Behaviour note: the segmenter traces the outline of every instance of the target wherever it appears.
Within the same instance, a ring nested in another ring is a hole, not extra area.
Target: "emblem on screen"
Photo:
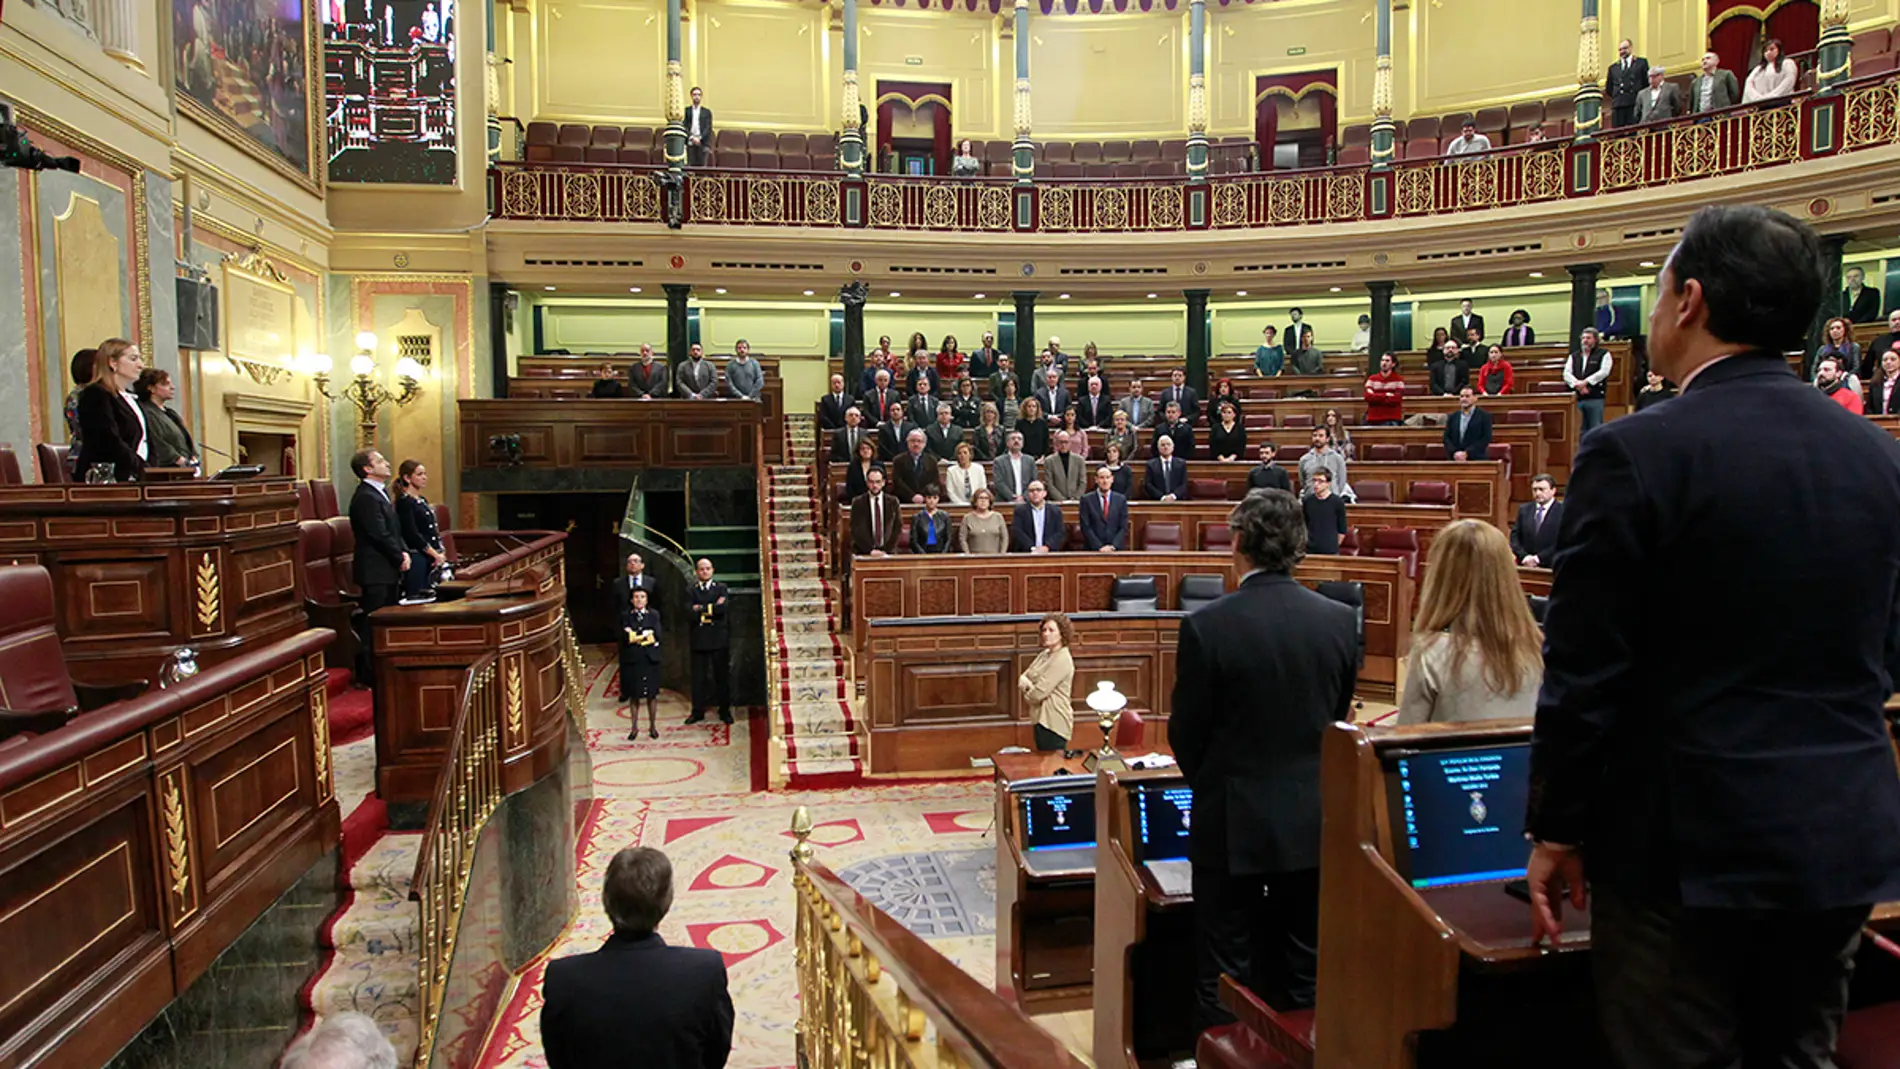
[[[1488,814],[1488,809],[1483,798],[1482,792],[1475,791],[1470,792],[1471,804],[1468,811],[1474,823],[1483,824]]]

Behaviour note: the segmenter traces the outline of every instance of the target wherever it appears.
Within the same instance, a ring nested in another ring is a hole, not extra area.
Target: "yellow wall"
[[[591,352],[637,352],[641,343],[652,343],[658,352],[666,349],[666,311],[663,302],[595,302],[580,300],[550,299],[532,302],[541,309],[542,345],[544,349],[566,349],[574,353]],[[521,339],[525,346],[520,352],[528,352],[533,346],[532,312],[530,302],[523,301],[521,315]]]

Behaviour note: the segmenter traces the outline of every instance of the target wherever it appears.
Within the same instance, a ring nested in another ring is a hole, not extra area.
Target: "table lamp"
[[[1113,733],[1121,712],[1127,706],[1127,698],[1116,690],[1113,681],[1105,680],[1097,683],[1095,690],[1089,693],[1086,699],[1087,706],[1096,713],[1098,724],[1102,732],[1102,748],[1085,758],[1084,767],[1096,772],[1104,767],[1115,770],[1125,767],[1121,758],[1113,746]]]

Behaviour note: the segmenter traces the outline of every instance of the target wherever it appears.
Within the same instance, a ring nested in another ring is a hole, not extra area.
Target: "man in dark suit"
[[[714,139],[713,113],[702,105],[703,95],[701,88],[696,86],[691,89],[691,104],[685,109],[683,120],[686,139],[687,165],[696,167],[705,166],[709,159]]]
[[[1638,95],[1650,81],[1647,59],[1633,55],[1632,41],[1625,39],[1618,43],[1618,60],[1608,68],[1605,81],[1605,94],[1611,103],[1611,121],[1613,126],[1620,127],[1631,125],[1636,121]]]
[[[1085,386],[1085,392],[1076,399],[1077,417],[1077,426],[1083,430],[1108,429],[1113,426],[1113,415],[1116,407],[1112,399],[1107,393],[1102,378],[1092,377]]]
[[[895,457],[890,466],[890,477],[893,491],[903,503],[922,504],[924,487],[938,483],[938,458],[925,448],[925,431],[913,429],[906,435],[906,450]]]
[[[1844,287],[1840,301],[1840,315],[1853,323],[1877,322],[1880,318],[1881,296],[1879,291],[1865,285],[1865,272],[1863,268],[1856,266],[1847,268],[1844,273]]]
[[[906,404],[905,413],[907,419],[918,427],[926,427],[936,422],[939,399],[935,394],[933,384],[927,379],[920,378],[915,380],[917,389]]]
[[[830,391],[819,400],[818,415],[820,428],[827,430],[834,430],[844,426],[846,409],[855,406],[855,399],[844,390],[844,377],[840,374],[832,374],[829,380]]]
[[[1255,489],[1235,507],[1230,517],[1236,571],[1247,573],[1238,590],[1189,615],[1180,624],[1168,739],[1196,799],[1189,842],[1197,934],[1198,1024],[1205,1027],[1232,1020],[1218,1000],[1218,977],[1232,975],[1280,1011],[1312,1006],[1316,981],[1320,839],[1320,746],[1328,724],[1349,718],[1359,654],[1354,609],[1308,590],[1291,576],[1306,550],[1306,525],[1298,499],[1282,490]]]
[[[901,511],[899,499],[884,490],[884,473],[879,468],[866,473],[867,493],[853,500],[850,509],[850,525],[852,554],[859,556],[886,556],[896,551],[901,523]]]
[[[1476,330],[1478,340],[1484,337],[1484,317],[1473,312],[1473,302],[1468,298],[1460,301],[1460,313],[1453,316],[1449,322],[1448,329],[1450,338],[1469,345],[1470,339],[1469,331]]]
[[[1858,375],[1861,382],[1870,385],[1874,382],[1882,357],[1888,351],[1900,347],[1900,308],[1896,308],[1887,316],[1888,330],[1875,336],[1862,351]]]
[[[1060,383],[1060,372],[1050,368],[1040,373],[1040,379],[1032,395],[1042,408],[1045,418],[1051,423],[1059,425],[1063,414],[1069,406],[1071,401],[1070,392]]]
[[[1157,399],[1157,403],[1164,412],[1169,403],[1178,403],[1180,407],[1180,417],[1191,423],[1198,417],[1200,410],[1200,402],[1197,392],[1185,383],[1185,370],[1176,367],[1171,373],[1171,385],[1163,390]]]
[[[347,511],[355,543],[353,577],[361,590],[355,621],[360,645],[354,674],[359,685],[372,686],[370,613],[396,603],[400,597],[400,574],[411,566],[401,538],[396,513],[388,487],[391,477],[391,464],[379,451],[365,450],[357,452],[350,461],[351,470],[360,481]]]
[[[1541,473],[1533,477],[1531,487],[1533,502],[1520,506],[1510,537],[1512,549],[1520,564],[1533,567],[1551,567],[1558,540],[1564,506],[1555,499],[1554,483],[1551,476]]]
[[[860,441],[872,438],[873,434],[862,426],[862,416],[859,408],[853,405],[844,412],[843,425],[833,432],[829,455],[829,460],[850,462],[855,459],[857,446]]]
[[[1047,500],[1046,486],[1038,479],[1030,482],[1025,492],[1026,500],[1018,504],[1013,511],[1011,522],[1011,552],[1060,552],[1066,545],[1067,534],[1064,516],[1059,506]]]
[[[692,623],[691,644],[693,679],[692,711],[685,724],[696,724],[704,721],[704,708],[717,703],[721,721],[729,725],[733,722],[730,697],[730,635],[727,614],[728,591],[726,585],[713,580],[714,569],[711,560],[703,558],[696,562],[696,581],[689,592],[689,608]]]
[[[655,359],[653,347],[650,343],[643,343],[640,348],[640,359],[630,366],[628,373],[629,395],[636,398],[666,398],[669,393],[667,366]]]
[[[610,860],[603,883],[602,904],[614,931],[599,949],[550,961],[544,979],[540,1031],[548,1069],[721,1069],[729,1058],[734,1016],[722,954],[712,949],[668,946],[655,930],[673,904],[672,866],[664,853],[648,846],[622,849]]]
[[[884,423],[878,428],[877,437],[879,458],[887,462],[893,461],[904,452],[910,435],[914,432],[920,432],[920,428],[908,419],[903,406],[900,402],[893,406]]]
[[[903,403],[903,397],[898,391],[891,387],[889,373],[880,368],[874,387],[863,394],[860,408],[873,424],[880,424],[887,419],[891,406]]]
[[[1095,472],[1095,491],[1086,495],[1078,504],[1079,520],[1084,546],[1087,550],[1104,552],[1126,550],[1129,528],[1128,504],[1125,496],[1113,490],[1113,473],[1105,466]]]
[[[1150,500],[1171,501],[1185,498],[1187,487],[1187,471],[1185,461],[1176,455],[1172,438],[1164,434],[1155,439],[1156,455],[1146,462],[1143,489],[1143,496]]]
[[[1657,279],[1648,332],[1650,367],[1684,386],[1678,398],[1595,430],[1577,450],[1547,616],[1544,677],[1536,715],[1526,830],[1534,842],[1528,876],[1535,931],[1551,939],[1561,932],[1561,901],[1591,908],[1593,975],[1610,1059],[1621,1066],[1830,1066],[1861,932],[1873,904],[1900,898],[1900,782],[1883,707],[1900,672],[1900,562],[1892,548],[1900,521],[1900,459],[1886,431],[1846,411],[1792,374],[1782,352],[1799,348],[1823,301],[1819,241],[1807,227],[1781,212],[1740,205],[1703,208],[1692,217]],[[1840,560],[1858,562],[1853,582],[1840,581]]]
[[[981,344],[969,354],[968,368],[971,379],[981,382],[988,378],[997,368],[997,359],[1001,354],[996,349],[994,343],[994,334],[986,330],[982,336]]]
[[[659,591],[657,578],[645,574],[644,560],[639,553],[631,553],[626,559],[625,574],[614,581],[616,617],[630,607],[632,592],[637,589],[648,592],[649,608],[657,611],[659,607]]]
[[[1293,487],[1287,470],[1274,463],[1278,445],[1269,439],[1259,445],[1259,464],[1248,473],[1248,489],[1277,489],[1291,492]]]
[[[1492,417],[1476,404],[1476,393],[1469,384],[1459,390],[1459,411],[1447,417],[1443,438],[1447,458],[1454,461],[1484,460],[1492,438]]]
[[[1194,454],[1196,444],[1192,425],[1180,410],[1177,402],[1169,401],[1162,415],[1155,424],[1154,434],[1151,438],[1151,447],[1158,452],[1160,439],[1164,437],[1171,439],[1175,453],[1185,458]]]
[[[940,458],[954,458],[956,446],[965,440],[965,429],[952,421],[952,407],[946,403],[939,402],[932,422],[926,427],[926,449],[934,456]],[[925,482],[936,482],[934,475]]]

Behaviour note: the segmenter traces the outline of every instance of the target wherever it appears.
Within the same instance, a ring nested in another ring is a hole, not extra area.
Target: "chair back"
[[[1448,482],[1436,480],[1419,480],[1412,483],[1408,492],[1408,502],[1413,504],[1449,506],[1453,504],[1452,489]]]
[[[295,484],[295,491],[298,503],[298,517],[300,521],[316,520],[314,497],[309,481],[300,481]]]
[[[1544,625],[1546,614],[1548,609],[1549,599],[1547,595],[1527,594],[1527,600],[1530,611],[1534,619],[1540,628]]]
[[[330,524],[321,520],[304,520],[299,522],[299,560],[305,576],[306,599],[327,606],[340,603],[334,576],[333,545]]]
[[[1233,539],[1230,525],[1225,523],[1207,523],[1200,528],[1200,549],[1207,551],[1231,552]]]
[[[0,626],[0,708],[19,713],[61,712],[77,708],[79,702],[67,669],[57,629],[51,576],[44,567],[37,565],[0,565],[0,604],[8,607]]]
[[[313,481],[311,486],[316,519],[327,520],[339,516],[338,496],[335,483],[328,480]]]
[[[1140,713],[1131,706],[1125,706],[1120,713],[1113,733],[1113,743],[1117,750],[1132,750],[1140,747],[1144,740],[1144,721]]]
[[[1351,486],[1359,503],[1389,503],[1393,502],[1391,482],[1377,480],[1370,480]]]
[[[1177,591],[1178,608],[1184,612],[1192,612],[1221,597],[1226,592],[1224,576],[1216,574],[1187,574],[1182,576]]]
[[[1182,545],[1181,538],[1182,534],[1181,523],[1165,521],[1147,523],[1143,531],[1143,549],[1154,551],[1179,551]]]
[[[1365,459],[1372,461],[1401,461],[1405,459],[1405,445],[1396,443],[1380,443],[1367,446],[1365,452]]]
[[[1360,663],[1363,667],[1365,650],[1365,619],[1363,582],[1355,581],[1321,581],[1316,586],[1316,592],[1330,599],[1351,607],[1355,615],[1355,632]]]
[[[1226,480],[1215,478],[1188,479],[1188,497],[1193,500],[1225,500],[1228,496]]]
[[[1155,577],[1151,575],[1134,575],[1116,578],[1111,589],[1111,610],[1117,612],[1152,612],[1158,609],[1158,597]]]
[[[45,484],[59,484],[71,482],[67,460],[70,449],[68,445],[47,443],[37,443],[35,447],[41,482]]]
[[[10,443],[0,443],[0,485],[21,485],[24,481],[18,458]]]
[[[350,597],[359,597],[362,592],[354,577],[355,537],[348,518],[337,516],[323,521],[329,528],[331,540],[332,577],[334,586],[339,594]]]

